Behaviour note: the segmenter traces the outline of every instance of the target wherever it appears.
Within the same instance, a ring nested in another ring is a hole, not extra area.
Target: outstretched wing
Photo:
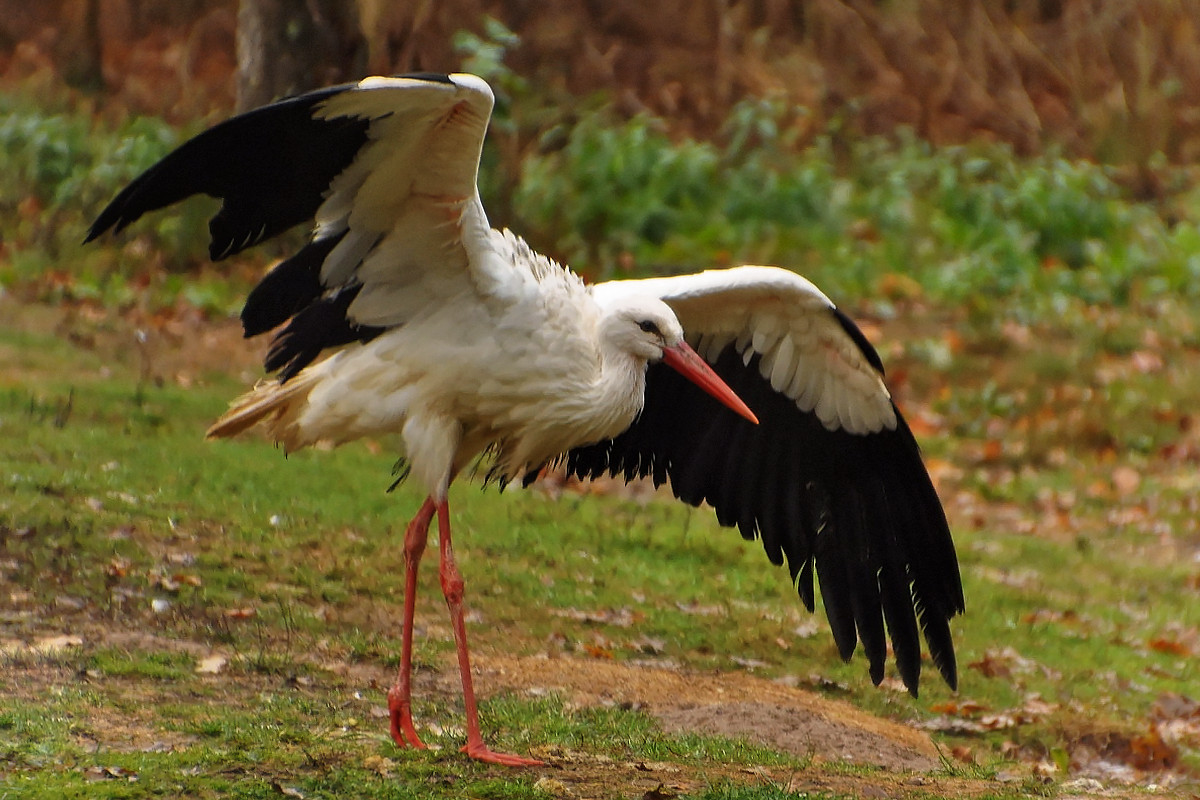
[[[729,412],[661,363],[650,367],[642,416],[618,438],[570,451],[567,470],[583,478],[602,475],[651,476],[657,486],[668,481],[676,497],[695,506],[707,501],[723,525],[737,526],[745,539],[760,538],[772,564],[786,564],[806,606],[813,610],[815,573],[837,647],[847,660],[861,639],[876,684],[884,677],[887,626],[901,679],[915,696],[920,678],[920,628],[935,664],[950,686],[957,686],[956,667],[948,620],[964,609],[961,581],[949,527],[913,436],[886,390],[880,358],[856,326],[811,283],[786,269],[743,267],[687,276],[611,282],[594,286],[598,300],[633,292],[661,297],[676,313],[692,345],[760,418],[757,427]]]
[[[210,221],[210,256],[218,261],[311,219],[315,223],[310,243],[270,272],[249,296],[241,317],[248,337],[292,321],[276,338],[266,364],[285,379],[299,371],[327,347],[368,339],[390,326],[399,325],[433,301],[484,291],[503,280],[487,273],[496,260],[471,256],[488,245],[490,230],[476,191],[478,162],[494,99],[488,84],[473,75],[415,74],[390,78],[374,77],[289,98],[232,118],[189,140],[133,181],[102,212],[88,231],[88,242],[110,229],[119,231],[146,213],[201,193],[222,199],[221,208]]]

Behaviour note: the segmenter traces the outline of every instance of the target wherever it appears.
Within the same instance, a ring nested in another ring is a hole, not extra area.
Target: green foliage
[[[16,95],[0,96],[0,215],[6,220],[3,237],[8,256],[0,261],[0,287],[32,287],[44,299],[66,298],[96,300],[105,304],[126,306],[140,301],[143,288],[157,288],[161,304],[171,304],[178,296],[194,300],[199,307],[228,310],[228,292],[173,281],[167,271],[178,271],[196,263],[206,240],[206,220],[210,210],[202,203],[186,203],[177,214],[157,215],[138,224],[135,236],[125,235],[125,248],[80,247],[88,226],[117,191],[179,144],[186,136],[157,117],[131,117],[115,122],[70,108],[46,109],[33,98]]]
[[[116,189],[133,179],[179,143],[179,133],[165,122],[151,117],[133,117],[115,125],[77,113],[46,111],[26,98],[7,96],[0,99],[0,196],[5,216],[19,218],[18,227],[5,236],[21,246],[40,245],[53,257],[77,247],[83,236],[82,220],[95,215]],[[179,221],[167,227],[154,246],[178,247]]]
[[[531,238],[579,268],[609,277],[621,266],[640,273],[747,262],[778,263],[799,269],[835,295],[850,297],[878,294],[879,281],[892,273],[909,276],[933,298],[956,302],[1022,294],[1041,312],[1065,297],[1122,305],[1134,297],[1165,292],[1195,294],[1200,270],[1200,244],[1194,224],[1170,225],[1151,205],[1130,200],[1106,167],[1051,155],[1019,160],[1004,146],[990,145],[936,149],[910,135],[845,141],[835,130],[798,152],[793,146],[795,131],[782,109],[766,101],[747,102],[736,108],[721,136],[725,144],[670,139],[660,121],[643,116],[621,122],[602,111],[583,116],[570,130],[562,148],[526,158],[516,202]]]
[[[603,97],[561,108],[504,65],[504,56],[519,40],[498,21],[490,20],[481,34],[461,33],[455,42],[467,68],[487,77],[497,92],[497,107],[481,172],[481,192],[494,220],[520,230],[532,243],[593,277],[689,270],[732,263],[773,263],[796,268],[838,299],[879,295],[898,274],[933,300],[982,306],[1017,295],[1024,315],[1057,313],[1066,301],[1120,304],[1170,293],[1193,296],[1200,292],[1200,192],[1177,185],[1170,212],[1131,198],[1110,168],[1055,155],[1018,160],[1005,146],[988,144],[936,149],[904,131],[891,138],[851,138],[835,124],[807,147],[796,144],[807,120],[776,97],[748,98],[736,106],[713,142],[669,136],[664,121],[644,115],[622,120]],[[0,97],[0,211],[10,221],[4,235],[7,258],[0,262],[0,287],[34,286],[40,297],[91,298],[110,305],[182,299],[222,312],[236,304],[236,292],[192,278],[180,281],[169,274],[202,261],[209,204],[191,201],[173,213],[151,215],[122,237],[123,249],[78,246],[88,225],[114,192],[179,143],[183,136],[155,118],[134,118],[113,122],[66,108],[46,111],[26,97]],[[47,282],[47,274],[71,278]]]

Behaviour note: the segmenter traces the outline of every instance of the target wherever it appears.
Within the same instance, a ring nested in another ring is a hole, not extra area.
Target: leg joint
[[[448,603],[461,603],[464,596],[465,583],[460,574],[456,571],[451,572],[445,571],[441,571],[440,576],[442,589]]]

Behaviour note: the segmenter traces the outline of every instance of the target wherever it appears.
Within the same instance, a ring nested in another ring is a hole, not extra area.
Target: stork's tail
[[[274,439],[290,451],[312,443],[300,434],[297,422],[311,391],[319,380],[320,371],[309,368],[284,383],[274,380],[260,382],[253,389],[232,402],[229,410],[216,421],[206,432],[207,439],[232,437],[265,420]]]

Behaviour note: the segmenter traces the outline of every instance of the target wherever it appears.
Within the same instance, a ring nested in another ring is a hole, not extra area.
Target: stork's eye
[[[657,335],[661,335],[661,331],[656,323],[650,320],[644,320],[639,323],[639,327],[643,332],[650,333]]]

